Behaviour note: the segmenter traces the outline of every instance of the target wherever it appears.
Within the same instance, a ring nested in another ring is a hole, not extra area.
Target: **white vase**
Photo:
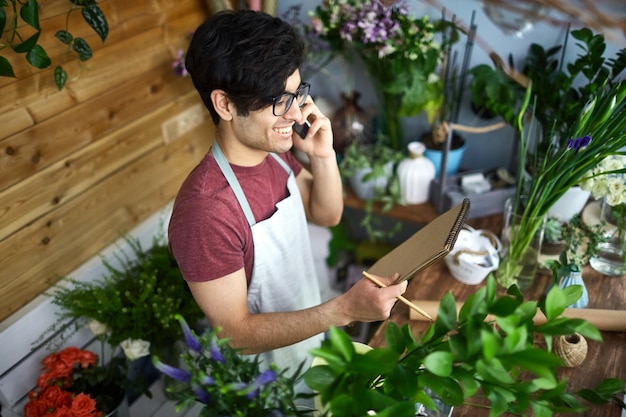
[[[428,202],[430,185],[436,174],[435,167],[431,161],[423,156],[425,149],[425,145],[420,142],[410,142],[408,145],[409,157],[400,162],[397,169],[397,174],[399,182],[401,196],[404,201],[409,204],[420,204]]]
[[[579,185],[571,188],[566,192],[563,195],[548,211],[549,216],[561,219],[562,221],[569,222],[574,215],[580,213],[586,204],[590,196],[590,191],[584,191]]]

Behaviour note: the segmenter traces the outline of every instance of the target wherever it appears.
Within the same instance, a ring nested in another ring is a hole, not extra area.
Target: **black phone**
[[[293,128],[298,135],[303,139],[305,139],[310,126],[310,122],[306,121],[304,122],[306,123],[301,125],[296,123],[293,126]]]

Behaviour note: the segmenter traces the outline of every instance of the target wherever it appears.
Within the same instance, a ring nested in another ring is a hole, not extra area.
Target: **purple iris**
[[[201,386],[193,385],[192,389],[194,393],[196,396],[197,400],[205,404],[209,404],[211,398],[210,394],[205,391]]]
[[[589,135],[576,139],[568,139],[567,141],[567,145],[568,149],[575,149],[575,152],[578,152],[581,148],[585,147],[590,143],[592,139]]]

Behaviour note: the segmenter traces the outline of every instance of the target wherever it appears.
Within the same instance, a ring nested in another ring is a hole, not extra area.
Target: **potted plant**
[[[566,382],[559,378],[557,371],[564,363],[553,351],[553,338],[576,333],[589,339],[602,340],[599,331],[585,320],[562,317],[565,308],[581,295],[580,287],[552,288],[542,302],[525,301],[518,288],[512,287],[507,294],[499,295],[493,277],[489,277],[486,285],[469,297],[458,311],[454,297],[449,293],[442,299],[435,322],[421,336],[414,335],[407,324],[401,328],[389,322],[386,329],[386,346],[369,349],[359,349],[343,330],[330,328],[329,338],[311,353],[325,362],[307,369],[301,376],[299,369],[290,375],[271,366],[264,372],[252,358],[243,359],[230,353],[227,340],[217,338],[214,332],[197,335],[181,320],[188,349],[183,355],[185,368],[172,367],[155,358],[156,367],[168,375],[183,382],[183,387],[177,394],[180,408],[193,405],[198,401],[205,403],[200,416],[226,415],[236,409],[241,416],[297,415],[376,416],[415,417],[418,403],[432,410],[444,405],[448,408],[469,402],[481,401],[478,406],[491,408],[491,415],[498,416],[506,412],[522,415],[552,416],[554,412],[583,412],[590,405],[614,401],[626,408],[623,399],[626,382],[608,377],[595,388],[568,392]],[[294,385],[301,377],[318,396],[323,409],[305,410],[294,407]],[[540,309],[547,319],[540,325],[532,320]]]
[[[362,1],[352,0],[331,0],[316,8],[311,14],[314,30],[319,33],[321,38],[329,43],[332,49],[352,63],[353,53],[359,58],[375,88],[381,108],[382,116],[381,130],[385,133],[389,145],[395,150],[402,151],[404,146],[404,137],[399,118],[418,115],[439,98],[438,84],[432,79],[437,77],[437,72],[443,61],[443,51],[446,46],[435,39],[435,35],[446,26],[443,22],[431,21],[427,16],[415,17],[410,14],[407,2],[383,2],[379,0]]]
[[[3,34],[6,38],[0,42],[0,50],[9,47],[17,54],[24,54],[27,62],[32,66],[39,69],[43,69],[51,66],[51,59],[39,42],[42,29],[39,20],[39,5],[37,0],[22,1],[14,0],[0,2],[0,40]],[[68,54],[72,52],[76,52],[81,62],[88,60],[92,57],[92,49],[84,38],[73,36],[69,31],[68,23],[70,14],[75,11],[80,10],[83,19],[96,33],[103,43],[106,39],[110,30],[105,16],[96,1],[76,0],[69,0],[70,7],[67,13],[66,27],[57,31],[54,36],[67,47]],[[0,76],[9,77],[15,77],[12,64],[6,57],[0,55]],[[60,91],[67,81],[67,74],[61,65],[56,65],[54,72],[55,84]],[[9,17],[9,25],[5,26]],[[20,17],[23,22],[18,22]]]
[[[357,197],[365,201],[365,216],[361,223],[372,242],[393,236],[398,229],[400,224],[388,231],[376,228],[376,220],[373,213],[373,207],[375,203],[381,203],[383,212],[390,210],[394,204],[401,202],[400,190],[398,180],[395,174],[395,166],[402,158],[402,154],[388,146],[380,137],[372,143],[352,142],[345,149],[344,155],[339,165],[342,177],[348,180]]]
[[[468,72],[472,77],[469,83],[472,110],[481,118],[489,119],[493,118],[499,113],[505,121],[509,121],[513,119],[517,108],[523,95],[524,87],[509,75],[509,73],[505,72],[501,64],[502,60],[493,52],[490,57],[494,63],[494,67],[487,64],[480,64],[468,70]],[[509,68],[513,68],[512,56],[509,54]],[[495,106],[500,106],[501,110],[497,111],[490,109]]]
[[[573,285],[579,285],[583,290],[582,296],[568,307],[579,308],[583,308],[587,306],[588,302],[588,294],[582,276],[583,266],[587,264],[591,258],[597,254],[601,248],[601,244],[605,243],[608,239],[605,235],[602,223],[587,225],[583,222],[579,214],[575,214],[569,222],[562,227],[563,238],[565,243],[558,260],[551,260],[547,261],[547,266],[552,270],[553,276],[554,284],[563,288]]]
[[[567,226],[559,218],[548,216],[545,223],[543,241],[541,247],[541,253],[547,255],[558,255],[565,249],[565,241],[563,235],[563,228]]]
[[[533,415],[552,416],[554,412],[583,412],[587,407],[583,400],[599,403],[615,400],[624,408],[623,396],[626,381],[608,378],[592,390],[581,390],[574,393],[567,392],[565,382],[559,379],[557,372],[564,362],[552,352],[552,340],[558,335],[567,335],[575,332],[593,340],[600,340],[600,333],[586,321],[562,317],[563,310],[581,295],[581,287],[551,288],[543,302],[525,301],[518,288],[512,286],[507,294],[499,296],[494,278],[489,276],[487,284],[467,299],[458,312],[453,296],[448,293],[441,301],[436,321],[417,338],[406,324],[403,328],[388,322],[386,330],[386,346],[363,352],[356,351],[350,338],[338,328],[331,329],[330,336],[313,354],[327,363],[308,369],[304,375],[305,382],[317,392],[328,414],[342,417],[370,415],[383,416],[416,416],[416,402],[434,411],[443,405],[455,406],[470,402],[492,409],[490,415],[497,416],[507,412],[517,415]],[[544,313],[547,321],[538,325],[532,320],[539,309]],[[536,338],[545,341],[545,345],[533,343]]]
[[[37,387],[29,393],[29,400],[24,407],[24,417],[45,417],[53,415],[93,417],[104,416],[110,416],[117,412],[121,415],[128,415],[125,390],[132,382],[128,380],[127,375],[128,358],[116,357],[106,362],[103,355],[99,357],[89,350],[84,350],[71,346],[60,351],[52,353],[42,360],[42,373],[37,380]]]
[[[65,278],[66,285],[57,285],[51,302],[61,308],[58,314],[59,324],[51,327],[44,335],[59,332],[60,336],[52,342],[66,339],[76,331],[86,325],[115,351],[121,348],[127,356],[132,357],[141,352],[140,358],[151,353],[167,358],[174,358],[178,356],[176,349],[177,342],[182,340],[182,334],[175,318],[175,314],[185,314],[191,322],[196,323],[205,316],[194,300],[173,257],[164,241],[164,236],[154,236],[152,246],[144,251],[139,241],[130,237],[126,239],[133,254],[122,252],[116,255],[118,267],[103,259],[103,263],[108,273],[103,279],[84,282],[69,277]],[[159,376],[154,370],[136,363],[132,365],[140,379]],[[131,400],[142,392],[131,386],[128,393]]]

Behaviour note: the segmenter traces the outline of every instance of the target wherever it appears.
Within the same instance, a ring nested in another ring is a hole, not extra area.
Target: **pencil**
[[[427,313],[409,300],[401,295],[396,298],[402,302],[415,311],[433,322],[433,318]],[[386,285],[376,278],[364,270],[362,273],[364,277],[368,279],[377,285],[382,288],[386,288]]]

